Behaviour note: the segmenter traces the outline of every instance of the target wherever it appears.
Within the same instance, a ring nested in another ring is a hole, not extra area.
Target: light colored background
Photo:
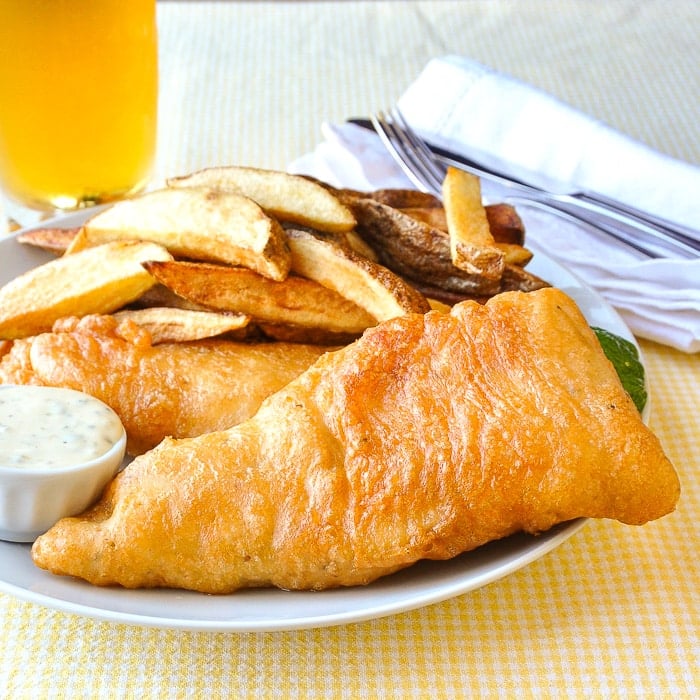
[[[655,408],[652,424],[682,476],[684,491],[677,513],[640,529],[609,522],[592,522],[559,549],[506,579],[472,593],[413,612],[342,627],[286,633],[234,634],[156,630],[99,622],[61,613],[0,594],[0,698],[70,697],[139,698],[230,697],[692,697],[700,694],[700,605],[697,516],[700,511],[700,370],[698,358],[643,342]],[[161,73],[160,140],[156,179],[208,165],[238,163],[280,168],[318,143],[320,122],[361,115],[390,105],[432,56],[459,52],[530,82],[671,155],[700,164],[698,3],[689,0],[508,2],[497,0],[457,2],[159,2]]]
[[[316,144],[321,120],[339,121],[390,105],[431,57],[456,51],[532,83],[641,140],[679,158],[700,163],[700,128],[697,117],[700,88],[697,39],[698,3],[690,0],[592,2],[588,0],[544,0],[480,1],[444,2],[266,2],[232,3],[184,2],[160,4],[162,60],[161,143],[160,169],[165,172],[228,161],[280,168]]]

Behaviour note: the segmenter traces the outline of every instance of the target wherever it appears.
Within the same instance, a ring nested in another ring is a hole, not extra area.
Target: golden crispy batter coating
[[[286,343],[243,343],[214,339],[183,343],[168,343],[151,346],[149,334],[130,321],[118,323],[112,317],[94,315],[79,319],[72,317],[57,322],[52,332],[17,341],[6,355],[0,359],[0,383],[36,384],[72,388],[91,394],[111,406],[121,418],[127,432],[129,454],[140,454],[158,444],[165,436],[190,437],[215,430],[222,430],[253,416],[263,399],[296,377],[326,351],[325,347]]]
[[[516,531],[541,532],[560,522],[581,516],[613,518],[637,525],[672,511],[679,495],[678,478],[655,436],[644,425],[576,305],[558,289],[502,294],[484,306],[465,301],[448,314],[435,312],[399,318],[369,330],[356,344],[325,356],[293,382],[266,400],[253,418],[229,430],[180,441],[169,440],[134,461],[108,488],[99,503],[80,517],[63,519],[32,547],[35,563],[56,573],[80,576],[96,584],[135,587],[169,586],[221,594],[241,587],[273,585],[289,589],[315,589],[365,583],[424,558],[445,559]]]

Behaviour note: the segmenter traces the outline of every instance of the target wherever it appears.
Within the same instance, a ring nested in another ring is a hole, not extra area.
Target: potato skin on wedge
[[[425,313],[431,308],[423,295],[387,268],[359,255],[349,248],[331,240],[324,240],[304,230],[287,229],[287,233],[292,254],[292,270],[298,274],[317,281],[326,287],[335,291],[364,309],[380,322],[407,313]]]

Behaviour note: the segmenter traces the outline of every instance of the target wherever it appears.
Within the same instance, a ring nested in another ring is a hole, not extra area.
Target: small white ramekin
[[[17,468],[0,465],[0,540],[19,542],[31,542],[45,532],[61,518],[82,512],[98,498],[106,484],[112,479],[122,466],[126,447],[126,434],[122,426],[122,435],[107,452],[97,458],[65,467],[37,468]]]

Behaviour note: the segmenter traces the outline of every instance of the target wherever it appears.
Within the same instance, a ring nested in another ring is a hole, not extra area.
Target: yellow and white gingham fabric
[[[606,521],[593,522],[544,558],[489,586],[433,606],[364,623],[296,632],[234,634],[161,630],[98,621],[55,611],[0,593],[0,698],[402,698],[406,697],[633,698],[700,698],[700,358],[642,341],[654,405],[651,423],[679,472],[684,490],[676,513],[639,529]],[[700,164],[698,4],[693,0],[609,1],[473,0],[469,2],[160,2],[159,7],[161,46],[161,120],[157,179],[213,164],[238,163],[280,168],[317,144],[320,122],[361,115],[390,105],[432,56],[460,52],[532,83],[667,153]]]

